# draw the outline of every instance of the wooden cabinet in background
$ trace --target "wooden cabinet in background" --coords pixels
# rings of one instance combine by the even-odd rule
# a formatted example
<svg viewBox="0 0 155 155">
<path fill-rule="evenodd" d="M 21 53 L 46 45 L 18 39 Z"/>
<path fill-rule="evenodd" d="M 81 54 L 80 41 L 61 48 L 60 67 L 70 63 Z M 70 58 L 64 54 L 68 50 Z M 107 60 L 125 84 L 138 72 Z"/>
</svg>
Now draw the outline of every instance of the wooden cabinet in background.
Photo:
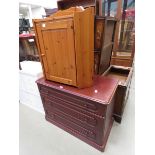
<svg viewBox="0 0 155 155">
<path fill-rule="evenodd" d="M 57 2 L 58 10 L 62 10 L 67 9 L 71 7 L 81 6 L 85 8 L 92 7 L 94 8 L 94 14 L 96 15 L 100 15 L 101 17 L 102 13 L 102 0 L 58 0 Z"/>
<path fill-rule="evenodd" d="M 116 19 L 111 17 L 106 17 L 96 16 L 95 19 L 95 26 L 94 43 L 95 61 L 95 74 L 101 74 L 105 72 L 103 71 L 106 71 L 110 65 L 112 51 L 113 45 L 113 40 L 114 36 L 115 28 Z"/>
<path fill-rule="evenodd" d="M 49 17 L 45 19 L 37 19 L 33 20 L 39 52 L 45 78 L 48 80 L 50 80 L 82 88 L 91 86 L 93 83 L 93 79 L 92 79 L 94 71 L 93 69 L 94 65 L 94 8 L 88 8 L 84 10 L 78 7 L 73 7 L 63 11 L 59 11 Z"/>
<path fill-rule="evenodd" d="M 115 65 L 128 67 L 132 67 L 134 58 L 135 50 L 135 1 L 133 0 L 129 2 L 129 0 L 112 0 L 114 1 L 109 1 L 108 6 L 108 15 L 113 14 L 113 9 L 114 4 L 111 3 L 116 3 L 118 4 L 114 6 L 117 6 L 116 16 L 117 20 L 116 29 L 115 33 L 114 44 L 111 61 L 111 65 Z"/>
</svg>

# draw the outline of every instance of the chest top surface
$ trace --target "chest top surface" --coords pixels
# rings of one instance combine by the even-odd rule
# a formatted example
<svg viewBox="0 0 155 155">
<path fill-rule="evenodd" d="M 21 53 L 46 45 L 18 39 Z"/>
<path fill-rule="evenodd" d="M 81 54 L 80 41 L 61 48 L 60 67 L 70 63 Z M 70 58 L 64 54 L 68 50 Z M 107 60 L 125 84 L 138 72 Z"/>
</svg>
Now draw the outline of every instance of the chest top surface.
<svg viewBox="0 0 155 155">
<path fill-rule="evenodd" d="M 118 80 L 106 77 L 98 76 L 94 76 L 93 81 L 93 86 L 86 88 L 81 89 L 76 87 L 63 84 L 46 80 L 43 78 L 38 79 L 36 82 L 36 83 L 41 85 L 44 86 L 55 89 L 56 90 L 68 93 L 81 97 L 94 101 L 99 102 L 103 104 L 109 104 L 114 95 L 116 91 L 116 89 L 118 85 Z"/>
</svg>

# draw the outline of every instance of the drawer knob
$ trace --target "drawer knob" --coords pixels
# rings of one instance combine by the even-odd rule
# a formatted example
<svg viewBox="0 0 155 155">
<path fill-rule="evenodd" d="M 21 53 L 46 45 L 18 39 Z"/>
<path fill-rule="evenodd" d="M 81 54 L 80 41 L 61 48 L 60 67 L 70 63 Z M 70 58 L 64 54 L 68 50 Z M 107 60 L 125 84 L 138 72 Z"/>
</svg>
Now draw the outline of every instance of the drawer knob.
<svg viewBox="0 0 155 155">
<path fill-rule="evenodd" d="M 84 107 L 87 107 L 87 104 L 84 104 Z"/>
</svg>

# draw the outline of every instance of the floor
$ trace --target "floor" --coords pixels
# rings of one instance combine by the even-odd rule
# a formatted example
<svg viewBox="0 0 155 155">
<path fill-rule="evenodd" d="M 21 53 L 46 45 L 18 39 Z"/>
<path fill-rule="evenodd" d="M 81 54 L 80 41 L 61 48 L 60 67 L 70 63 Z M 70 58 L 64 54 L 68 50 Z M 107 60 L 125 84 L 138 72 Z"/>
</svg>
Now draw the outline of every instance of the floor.
<svg viewBox="0 0 155 155">
<path fill-rule="evenodd" d="M 97 150 L 85 143 L 71 135 L 48 122 L 44 119 L 44 115 L 40 113 L 35 111 L 24 105 L 20 104 L 20 131 L 19 135 L 20 139 L 20 144 L 19 148 L 20 155 L 104 155 L 134 155 L 134 147 L 135 119 L 135 109 L 134 102 L 135 95 L 134 80 L 134 76 L 133 76 L 129 99 L 124 112 L 123 119 L 121 124 L 114 122 L 108 141 L 105 150 L 105 152 L 101 152 Z"/>
</svg>

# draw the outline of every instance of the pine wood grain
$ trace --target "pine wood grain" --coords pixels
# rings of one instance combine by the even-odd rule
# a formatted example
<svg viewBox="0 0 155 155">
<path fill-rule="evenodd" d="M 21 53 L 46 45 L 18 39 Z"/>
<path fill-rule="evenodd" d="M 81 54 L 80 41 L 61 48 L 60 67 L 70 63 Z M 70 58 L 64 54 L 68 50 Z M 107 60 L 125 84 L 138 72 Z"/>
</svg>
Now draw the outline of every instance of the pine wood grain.
<svg viewBox="0 0 155 155">
<path fill-rule="evenodd" d="M 89 87 L 94 83 L 92 79 L 93 75 L 94 57 L 93 53 L 94 47 L 94 8 L 89 8 L 84 10 L 80 8 L 73 7 L 69 9 L 64 11 L 59 11 L 48 18 L 39 20 L 34 20 L 34 27 L 36 31 L 38 46 L 40 50 L 40 56 L 42 65 L 44 69 L 45 78 L 54 81 L 75 86 L 80 88 Z"/>
</svg>

